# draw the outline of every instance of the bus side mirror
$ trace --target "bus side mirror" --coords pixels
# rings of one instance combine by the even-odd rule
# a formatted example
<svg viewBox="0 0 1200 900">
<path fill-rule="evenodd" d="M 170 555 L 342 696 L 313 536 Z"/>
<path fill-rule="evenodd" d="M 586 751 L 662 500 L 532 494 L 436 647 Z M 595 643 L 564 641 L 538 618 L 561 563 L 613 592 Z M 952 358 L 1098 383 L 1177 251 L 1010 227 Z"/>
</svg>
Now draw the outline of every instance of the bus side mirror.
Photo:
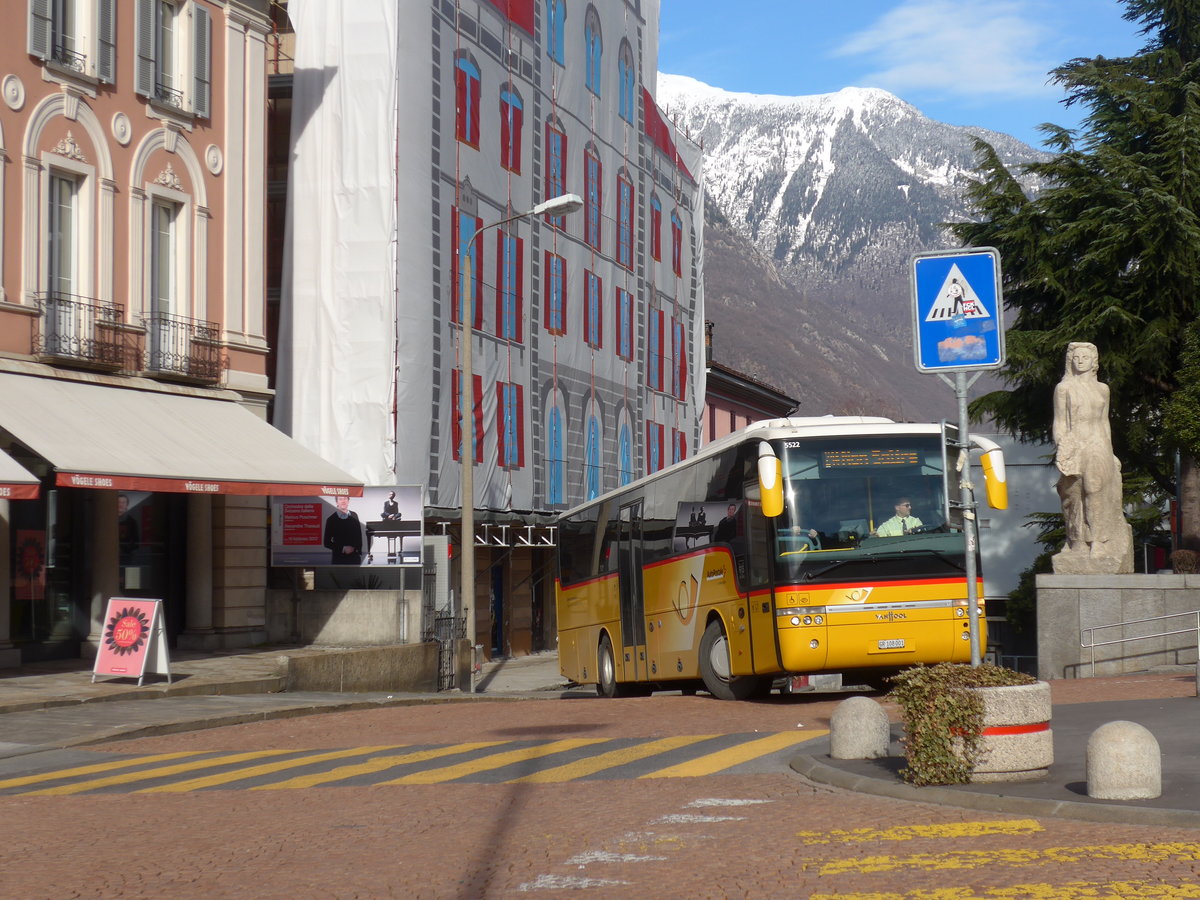
<svg viewBox="0 0 1200 900">
<path fill-rule="evenodd" d="M 987 501 L 991 508 L 1003 510 L 1008 508 L 1008 496 L 1005 466 L 1003 452 L 999 445 L 989 439 L 972 434 L 971 444 L 982 452 L 980 459 L 985 479 Z"/>
<path fill-rule="evenodd" d="M 759 443 L 758 474 L 759 486 L 761 494 L 761 508 L 764 515 L 769 518 L 779 517 L 783 510 L 783 491 L 781 462 L 775 454 L 770 444 L 764 441 Z"/>
</svg>

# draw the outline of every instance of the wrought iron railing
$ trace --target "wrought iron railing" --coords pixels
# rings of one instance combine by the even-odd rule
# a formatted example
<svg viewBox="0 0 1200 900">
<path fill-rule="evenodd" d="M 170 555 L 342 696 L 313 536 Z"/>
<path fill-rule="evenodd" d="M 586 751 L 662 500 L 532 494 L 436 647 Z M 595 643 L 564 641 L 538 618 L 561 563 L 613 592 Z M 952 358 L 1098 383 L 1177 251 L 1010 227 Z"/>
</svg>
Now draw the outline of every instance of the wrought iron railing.
<svg viewBox="0 0 1200 900">
<path fill-rule="evenodd" d="M 42 357 L 87 366 L 114 370 L 122 368 L 125 358 L 123 337 L 121 331 L 124 319 L 124 309 L 120 304 L 103 303 L 93 298 L 58 292 L 47 292 L 36 297 L 41 312 L 37 351 Z"/>
<path fill-rule="evenodd" d="M 157 374 L 199 382 L 214 383 L 220 380 L 222 363 L 218 324 L 154 311 L 143 318 L 147 334 L 148 361 L 147 370 Z"/>
<path fill-rule="evenodd" d="M 156 82 L 154 99 L 163 104 L 182 110 L 183 108 L 183 93 L 164 84 Z"/>
<path fill-rule="evenodd" d="M 82 74 L 86 74 L 87 59 L 86 55 L 75 51 L 60 43 L 56 43 L 53 49 L 52 61 L 62 67 Z"/>
</svg>

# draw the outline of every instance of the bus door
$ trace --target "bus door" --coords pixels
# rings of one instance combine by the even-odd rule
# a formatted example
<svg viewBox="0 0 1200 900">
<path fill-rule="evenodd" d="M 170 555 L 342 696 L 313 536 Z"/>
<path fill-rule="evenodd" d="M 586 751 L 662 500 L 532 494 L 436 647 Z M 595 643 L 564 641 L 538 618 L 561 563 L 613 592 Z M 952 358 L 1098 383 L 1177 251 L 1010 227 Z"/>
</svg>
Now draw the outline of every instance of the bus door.
<svg viewBox="0 0 1200 900">
<path fill-rule="evenodd" d="M 745 604 L 751 658 L 754 673 L 770 673 L 778 670 L 779 660 L 775 614 L 774 580 L 771 576 L 774 537 L 772 523 L 763 515 L 759 502 L 746 502 L 744 524 L 746 536 L 746 555 L 737 560 L 738 571 L 739 599 Z M 744 485 L 747 498 L 758 499 L 758 484 L 753 482 Z"/>
<path fill-rule="evenodd" d="M 618 568 L 621 638 L 618 664 L 623 670 L 625 680 L 647 680 L 642 563 L 642 500 L 621 507 L 619 514 Z"/>
</svg>

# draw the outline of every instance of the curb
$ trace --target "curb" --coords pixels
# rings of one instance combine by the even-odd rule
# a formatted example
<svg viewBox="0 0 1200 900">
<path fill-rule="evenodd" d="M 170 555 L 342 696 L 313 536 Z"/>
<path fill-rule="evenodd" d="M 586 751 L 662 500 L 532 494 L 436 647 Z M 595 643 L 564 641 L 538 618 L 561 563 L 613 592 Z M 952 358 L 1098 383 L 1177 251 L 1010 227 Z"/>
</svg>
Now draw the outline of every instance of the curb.
<svg viewBox="0 0 1200 900">
<path fill-rule="evenodd" d="M 937 804 L 982 811 L 1064 818 L 1095 822 L 1200 828 L 1200 812 L 1185 810 L 1062 801 L 960 790 L 939 786 L 917 786 L 850 773 L 829 764 L 814 756 L 802 755 L 791 760 L 790 767 L 797 773 L 813 782 L 856 792 L 912 802 Z"/>
</svg>

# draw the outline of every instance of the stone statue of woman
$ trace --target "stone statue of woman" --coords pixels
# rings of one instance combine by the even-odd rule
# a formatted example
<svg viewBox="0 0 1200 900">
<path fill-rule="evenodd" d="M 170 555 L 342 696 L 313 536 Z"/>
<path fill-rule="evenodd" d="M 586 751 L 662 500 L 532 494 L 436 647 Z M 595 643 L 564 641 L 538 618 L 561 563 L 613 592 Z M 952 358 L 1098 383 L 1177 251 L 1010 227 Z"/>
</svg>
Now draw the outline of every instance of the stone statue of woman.
<svg viewBox="0 0 1200 900">
<path fill-rule="evenodd" d="M 1057 487 L 1061 502 L 1066 532 L 1066 546 L 1052 560 L 1055 574 L 1124 574 L 1133 572 L 1132 531 L 1123 514 L 1121 467 L 1113 452 L 1109 416 L 1109 387 L 1097 379 L 1098 351 L 1092 343 L 1072 342 L 1067 346 L 1065 374 L 1055 389 L 1053 434 L 1056 445 L 1056 465 L 1061 474 Z"/>
</svg>

